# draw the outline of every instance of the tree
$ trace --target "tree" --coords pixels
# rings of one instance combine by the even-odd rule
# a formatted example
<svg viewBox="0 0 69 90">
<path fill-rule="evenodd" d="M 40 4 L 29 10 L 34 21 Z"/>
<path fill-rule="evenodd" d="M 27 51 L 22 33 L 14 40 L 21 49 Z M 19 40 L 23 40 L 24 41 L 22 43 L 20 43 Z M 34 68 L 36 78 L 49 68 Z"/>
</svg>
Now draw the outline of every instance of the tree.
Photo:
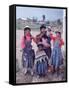
<svg viewBox="0 0 69 90">
<path fill-rule="evenodd" d="M 61 25 L 62 23 L 60 19 L 58 19 L 57 22 L 58 25 Z"/>
<path fill-rule="evenodd" d="M 37 22 L 37 17 L 33 17 L 32 21 L 33 19 L 33 22 Z"/>
</svg>

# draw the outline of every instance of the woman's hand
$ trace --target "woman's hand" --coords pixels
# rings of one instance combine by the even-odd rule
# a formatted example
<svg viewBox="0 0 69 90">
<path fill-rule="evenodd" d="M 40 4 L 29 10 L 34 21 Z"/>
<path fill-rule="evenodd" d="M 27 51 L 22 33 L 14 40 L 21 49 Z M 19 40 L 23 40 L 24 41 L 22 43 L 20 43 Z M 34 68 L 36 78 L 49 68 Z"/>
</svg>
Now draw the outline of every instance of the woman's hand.
<svg viewBox="0 0 69 90">
<path fill-rule="evenodd" d="M 51 44 L 47 43 L 47 39 L 42 38 L 42 44 L 46 47 L 50 47 L 50 45 Z"/>
<path fill-rule="evenodd" d="M 46 43 L 40 42 L 44 47 L 50 47 L 50 44 Z"/>
</svg>

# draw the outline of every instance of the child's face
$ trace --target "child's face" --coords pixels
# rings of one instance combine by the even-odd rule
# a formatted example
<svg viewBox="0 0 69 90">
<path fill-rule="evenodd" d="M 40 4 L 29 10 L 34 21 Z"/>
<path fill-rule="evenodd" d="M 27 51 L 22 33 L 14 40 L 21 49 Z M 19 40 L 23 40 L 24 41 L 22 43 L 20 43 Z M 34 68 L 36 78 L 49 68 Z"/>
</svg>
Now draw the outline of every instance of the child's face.
<svg viewBox="0 0 69 90">
<path fill-rule="evenodd" d="M 56 36 L 59 38 L 62 36 L 58 33 L 56 33 Z"/>
<path fill-rule="evenodd" d="M 38 50 L 41 51 L 42 49 L 41 45 L 40 47 L 39 45 Z"/>
<path fill-rule="evenodd" d="M 30 30 L 28 28 L 25 32 L 25 35 L 30 35 Z"/>
</svg>

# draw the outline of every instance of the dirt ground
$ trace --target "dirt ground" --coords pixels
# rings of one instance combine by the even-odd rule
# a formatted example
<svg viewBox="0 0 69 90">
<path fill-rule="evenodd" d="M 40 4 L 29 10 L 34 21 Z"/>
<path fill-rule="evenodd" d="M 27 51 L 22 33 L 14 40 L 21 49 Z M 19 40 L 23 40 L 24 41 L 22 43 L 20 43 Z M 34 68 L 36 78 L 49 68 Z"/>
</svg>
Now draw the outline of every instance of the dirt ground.
<svg viewBox="0 0 69 90">
<path fill-rule="evenodd" d="M 64 81 L 65 79 L 65 75 L 63 71 L 61 74 L 61 71 L 57 77 L 57 74 L 56 73 L 52 74 L 50 71 L 45 77 L 39 77 L 35 75 L 33 77 L 30 73 L 24 74 L 23 68 L 21 71 L 20 69 L 20 71 L 16 73 L 16 82 L 19 83 L 29 83 L 42 82 L 46 82 L 59 81 Z"/>
</svg>

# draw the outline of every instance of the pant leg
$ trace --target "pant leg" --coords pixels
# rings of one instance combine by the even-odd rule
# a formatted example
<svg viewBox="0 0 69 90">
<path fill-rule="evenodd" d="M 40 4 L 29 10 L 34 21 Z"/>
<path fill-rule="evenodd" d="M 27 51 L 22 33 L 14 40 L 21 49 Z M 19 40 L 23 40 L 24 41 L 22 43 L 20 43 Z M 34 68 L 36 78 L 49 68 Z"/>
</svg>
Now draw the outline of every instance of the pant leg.
<svg viewBox="0 0 69 90">
<path fill-rule="evenodd" d="M 60 53 L 58 48 L 57 47 L 56 54 L 56 66 L 54 67 L 58 68 L 60 64 L 60 54 L 59 56 Z"/>
<path fill-rule="evenodd" d="M 44 50 L 48 57 L 49 59 L 51 56 L 51 48 L 48 48 L 44 49 Z"/>
<path fill-rule="evenodd" d="M 53 49 L 51 57 L 51 65 L 55 66 L 56 64 L 56 49 Z"/>
<path fill-rule="evenodd" d="M 36 72 L 36 74 L 41 76 L 42 72 L 41 68 L 42 70 L 41 65 L 40 61 L 39 60 L 37 63 Z"/>
<path fill-rule="evenodd" d="M 24 68 L 26 66 L 27 56 L 26 52 L 23 50 L 22 55 L 22 64 Z"/>
</svg>

